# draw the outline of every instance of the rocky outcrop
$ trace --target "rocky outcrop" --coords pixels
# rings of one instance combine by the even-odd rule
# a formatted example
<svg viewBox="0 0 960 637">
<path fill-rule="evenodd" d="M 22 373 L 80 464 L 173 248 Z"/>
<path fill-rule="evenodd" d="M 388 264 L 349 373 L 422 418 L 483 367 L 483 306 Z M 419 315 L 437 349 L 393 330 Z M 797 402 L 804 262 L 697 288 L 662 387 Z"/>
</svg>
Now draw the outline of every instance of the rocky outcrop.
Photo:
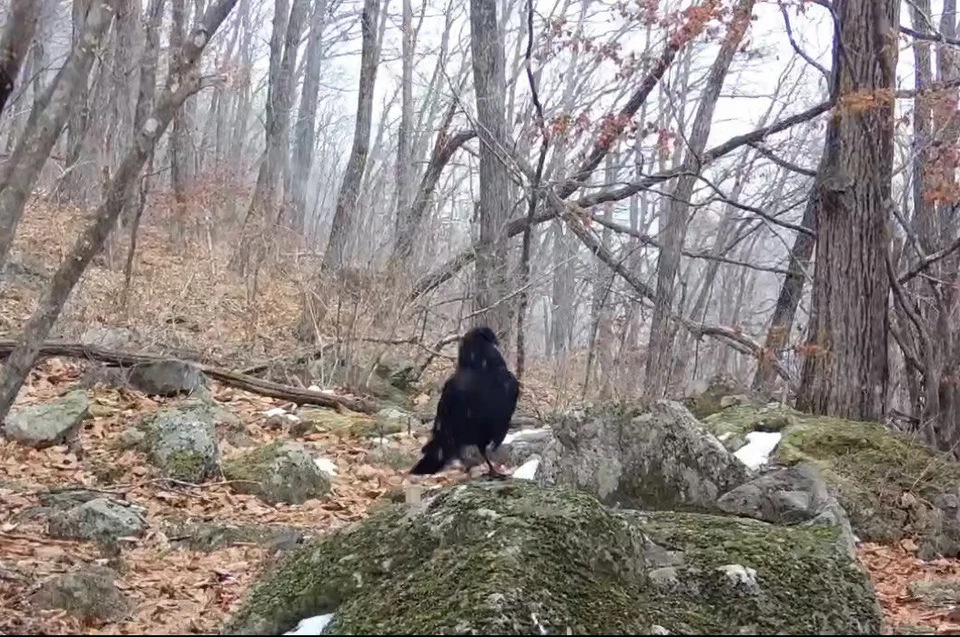
<svg viewBox="0 0 960 637">
<path fill-rule="evenodd" d="M 539 484 L 571 486 L 593 494 L 606 504 L 639 509 L 716 511 L 716 500 L 724 493 L 748 481 L 752 476 L 750 471 L 736 458 L 681 405 L 671 401 L 658 401 L 648 410 L 607 406 L 593 408 L 568 414 L 553 424 L 555 439 L 545 446 L 537 476 Z"/>
<path fill-rule="evenodd" d="M 542 488 L 528 481 L 478 481 L 445 488 L 429 500 L 412 505 L 385 504 L 362 522 L 312 542 L 290 553 L 255 585 L 222 632 L 229 634 L 277 634 L 291 629 L 307 617 L 332 614 L 323 634 L 867 634 L 880 631 L 880 612 L 865 574 L 845 551 L 836 529 L 821 526 L 779 527 L 753 520 L 685 513 L 613 511 L 588 494 L 563 488 Z"/>
</svg>

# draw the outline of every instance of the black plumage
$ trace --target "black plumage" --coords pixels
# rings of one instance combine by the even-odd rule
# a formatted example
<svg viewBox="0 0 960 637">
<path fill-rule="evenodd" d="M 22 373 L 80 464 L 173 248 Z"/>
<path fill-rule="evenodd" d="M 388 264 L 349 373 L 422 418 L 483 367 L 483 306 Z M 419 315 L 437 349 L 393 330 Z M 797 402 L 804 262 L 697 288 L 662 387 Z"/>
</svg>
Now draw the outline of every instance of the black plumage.
<svg viewBox="0 0 960 637">
<path fill-rule="evenodd" d="M 490 470 L 490 475 L 502 477 L 494 468 L 488 457 L 488 445 L 492 445 L 489 451 L 497 450 L 505 437 L 519 397 L 519 382 L 498 350 L 498 341 L 493 331 L 488 326 L 470 329 L 463 337 L 459 346 L 457 367 L 454 374 L 444 383 L 435 418 L 431 438 L 422 448 L 422 456 L 410 472 L 416 475 L 435 474 L 462 455 L 463 448 L 473 445 L 478 447 Z"/>
</svg>

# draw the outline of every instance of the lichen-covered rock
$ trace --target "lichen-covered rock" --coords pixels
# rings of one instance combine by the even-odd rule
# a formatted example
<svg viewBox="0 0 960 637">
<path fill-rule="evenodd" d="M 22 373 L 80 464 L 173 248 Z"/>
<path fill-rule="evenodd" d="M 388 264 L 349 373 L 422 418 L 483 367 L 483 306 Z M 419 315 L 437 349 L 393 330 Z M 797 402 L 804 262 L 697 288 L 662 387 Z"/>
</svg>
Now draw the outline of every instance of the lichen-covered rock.
<svg viewBox="0 0 960 637">
<path fill-rule="evenodd" d="M 702 391 L 691 396 L 684 401 L 685 405 L 696 418 L 703 418 L 720 411 L 729 405 L 729 400 L 724 404 L 726 397 L 737 396 L 744 401 L 749 400 L 749 395 L 745 386 L 727 374 L 717 374 L 710 379 Z"/>
<path fill-rule="evenodd" d="M 836 530 L 826 527 L 777 527 L 753 520 L 684 513 L 610 511 L 589 494 L 561 488 L 542 489 L 527 481 L 479 481 L 446 488 L 414 508 L 400 503 L 381 506 L 364 521 L 314 541 L 290 553 L 258 581 L 222 632 L 229 634 L 277 634 L 293 628 L 305 617 L 334 613 L 324 634 L 646 634 L 656 625 L 671 634 L 876 634 L 880 628 L 879 609 L 864 571 L 838 547 Z"/>
<path fill-rule="evenodd" d="M 80 426 L 89 416 L 89 402 L 86 392 L 82 390 L 75 390 L 46 403 L 12 409 L 3 423 L 3 433 L 6 438 L 37 449 L 62 444 L 75 437 Z"/>
<path fill-rule="evenodd" d="M 137 426 L 145 435 L 139 446 L 148 455 L 149 461 L 159 468 L 164 477 L 195 483 L 199 483 L 217 474 L 220 455 L 216 434 L 216 416 L 204 402 L 196 401 L 159 411 L 144 417 Z"/>
<path fill-rule="evenodd" d="M 93 565 L 86 565 L 76 571 L 54 577 L 44 583 L 38 591 L 31 596 L 31 602 L 38 607 L 46 609 L 61 609 L 85 622 L 107 621 L 121 618 L 130 611 L 131 606 L 114 583 L 118 573 L 109 568 Z"/>
<path fill-rule="evenodd" d="M 327 494 L 331 487 L 329 477 L 318 466 L 301 444 L 278 441 L 237 455 L 224 461 L 223 472 L 227 480 L 235 481 L 231 486 L 236 492 L 252 494 L 271 504 L 280 503 L 298 504 Z"/>
<path fill-rule="evenodd" d="M 658 401 L 647 410 L 609 406 L 602 406 L 566 415 L 553 425 L 555 440 L 545 446 L 537 476 L 540 484 L 573 486 L 598 496 L 602 502 L 630 508 L 668 510 L 716 511 L 716 500 L 722 494 L 744 483 L 752 477 L 750 471 L 738 460 L 682 406 L 673 401 Z"/>
<path fill-rule="evenodd" d="M 893 432 L 880 424 L 809 415 L 778 405 L 762 406 L 735 406 L 710 416 L 703 422 L 716 434 L 744 435 L 752 431 L 777 429 L 783 436 L 772 458 L 773 463 L 786 466 L 806 461 L 816 466 L 829 488 L 849 518 L 853 531 L 861 540 L 884 543 L 897 541 L 902 538 L 921 536 L 919 557 L 928 560 L 940 555 L 951 557 L 960 554 L 960 464 L 920 443 Z"/>
<path fill-rule="evenodd" d="M 48 532 L 51 537 L 62 539 L 72 539 L 95 540 L 103 542 L 110 542 L 122 537 L 139 536 L 146 530 L 147 525 L 142 513 L 138 508 L 106 498 L 96 498 L 66 510 L 53 512 L 48 519 Z"/>
<path fill-rule="evenodd" d="M 132 386 L 149 395 L 172 396 L 183 393 L 191 393 L 207 385 L 205 377 L 195 365 L 180 360 L 163 360 L 154 362 L 137 364 L 132 368 L 128 377 L 128 381 Z"/>
</svg>

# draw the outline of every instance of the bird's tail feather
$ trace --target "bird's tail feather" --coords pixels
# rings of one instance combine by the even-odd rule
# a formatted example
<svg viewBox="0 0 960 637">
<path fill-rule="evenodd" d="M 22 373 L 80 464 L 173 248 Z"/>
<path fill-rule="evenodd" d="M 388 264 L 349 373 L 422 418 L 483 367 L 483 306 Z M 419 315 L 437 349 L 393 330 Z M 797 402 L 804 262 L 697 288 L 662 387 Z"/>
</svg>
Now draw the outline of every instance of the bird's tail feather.
<svg viewBox="0 0 960 637">
<path fill-rule="evenodd" d="M 425 475 L 434 474 L 442 470 L 449 462 L 452 458 L 447 457 L 441 444 L 435 440 L 431 440 L 422 447 L 422 457 L 409 472 L 414 475 Z"/>
</svg>

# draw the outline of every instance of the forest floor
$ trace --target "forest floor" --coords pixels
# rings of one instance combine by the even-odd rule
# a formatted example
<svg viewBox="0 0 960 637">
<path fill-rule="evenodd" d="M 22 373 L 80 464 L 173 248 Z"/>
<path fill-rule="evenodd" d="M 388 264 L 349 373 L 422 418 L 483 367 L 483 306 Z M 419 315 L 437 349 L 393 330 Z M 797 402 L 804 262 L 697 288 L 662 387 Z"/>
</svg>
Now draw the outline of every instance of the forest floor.
<svg viewBox="0 0 960 637">
<path fill-rule="evenodd" d="M 297 505 L 266 506 L 255 497 L 233 493 L 227 483 L 213 482 L 196 487 L 166 484 L 137 451 L 120 451 L 110 443 L 142 415 L 164 407 L 170 400 L 148 398 L 136 392 L 99 386 L 90 391 L 91 416 L 79 433 L 81 454 L 64 446 L 35 450 L 0 440 L 0 634 L 123 633 L 157 634 L 216 633 L 260 571 L 274 558 L 262 544 L 237 544 L 206 553 L 177 546 L 163 531 L 165 521 L 190 518 L 242 525 L 290 525 L 321 534 L 363 518 L 373 503 L 410 481 L 403 468 L 393 469 L 368 461 L 375 442 L 346 434 L 314 433 L 299 441 L 336 464 L 330 497 Z M 173 332 L 202 356 L 249 363 L 275 352 L 292 350 L 300 291 L 293 278 L 263 281 L 253 318 L 243 307 L 243 286 L 225 275 L 223 254 L 197 249 L 189 259 L 172 255 L 163 234 L 147 226 L 141 234 L 141 250 L 129 308 L 121 311 L 116 302 L 123 274 L 98 265 L 92 266 L 73 297 L 61 322 L 60 335 L 75 336 L 91 325 L 131 326 L 169 339 Z M 23 515 L 45 490 L 80 485 L 121 495 L 145 508 L 150 530 L 143 537 L 126 539 L 120 560 L 101 554 L 93 543 L 50 539 L 43 524 Z M 894 546 L 861 544 L 857 554 L 872 576 L 887 622 L 887 629 L 897 631 L 910 626 L 932 633 L 960 633 L 960 612 L 926 606 L 907 592 L 910 581 L 960 578 L 960 560 L 919 561 L 914 543 L 906 540 Z M 60 611 L 37 611 L 28 598 L 46 578 L 98 560 L 120 570 L 119 588 L 134 605 L 129 617 L 118 623 L 84 625 Z M 73 240 L 77 215 L 39 215 L 31 211 L 22 225 L 15 245 L 27 274 L 0 290 L 0 331 L 14 335 L 32 310 L 41 287 L 31 270 L 52 272 Z M 284 402 L 210 383 L 213 398 L 240 418 L 248 435 L 258 444 L 289 435 L 266 426 L 263 412 Z M 18 404 L 42 403 L 78 383 L 83 370 L 80 361 L 51 359 L 36 367 L 18 399 Z M 402 448 L 414 453 L 423 442 L 424 430 L 398 435 Z M 467 478 L 459 471 L 417 482 L 428 486 Z"/>
</svg>

